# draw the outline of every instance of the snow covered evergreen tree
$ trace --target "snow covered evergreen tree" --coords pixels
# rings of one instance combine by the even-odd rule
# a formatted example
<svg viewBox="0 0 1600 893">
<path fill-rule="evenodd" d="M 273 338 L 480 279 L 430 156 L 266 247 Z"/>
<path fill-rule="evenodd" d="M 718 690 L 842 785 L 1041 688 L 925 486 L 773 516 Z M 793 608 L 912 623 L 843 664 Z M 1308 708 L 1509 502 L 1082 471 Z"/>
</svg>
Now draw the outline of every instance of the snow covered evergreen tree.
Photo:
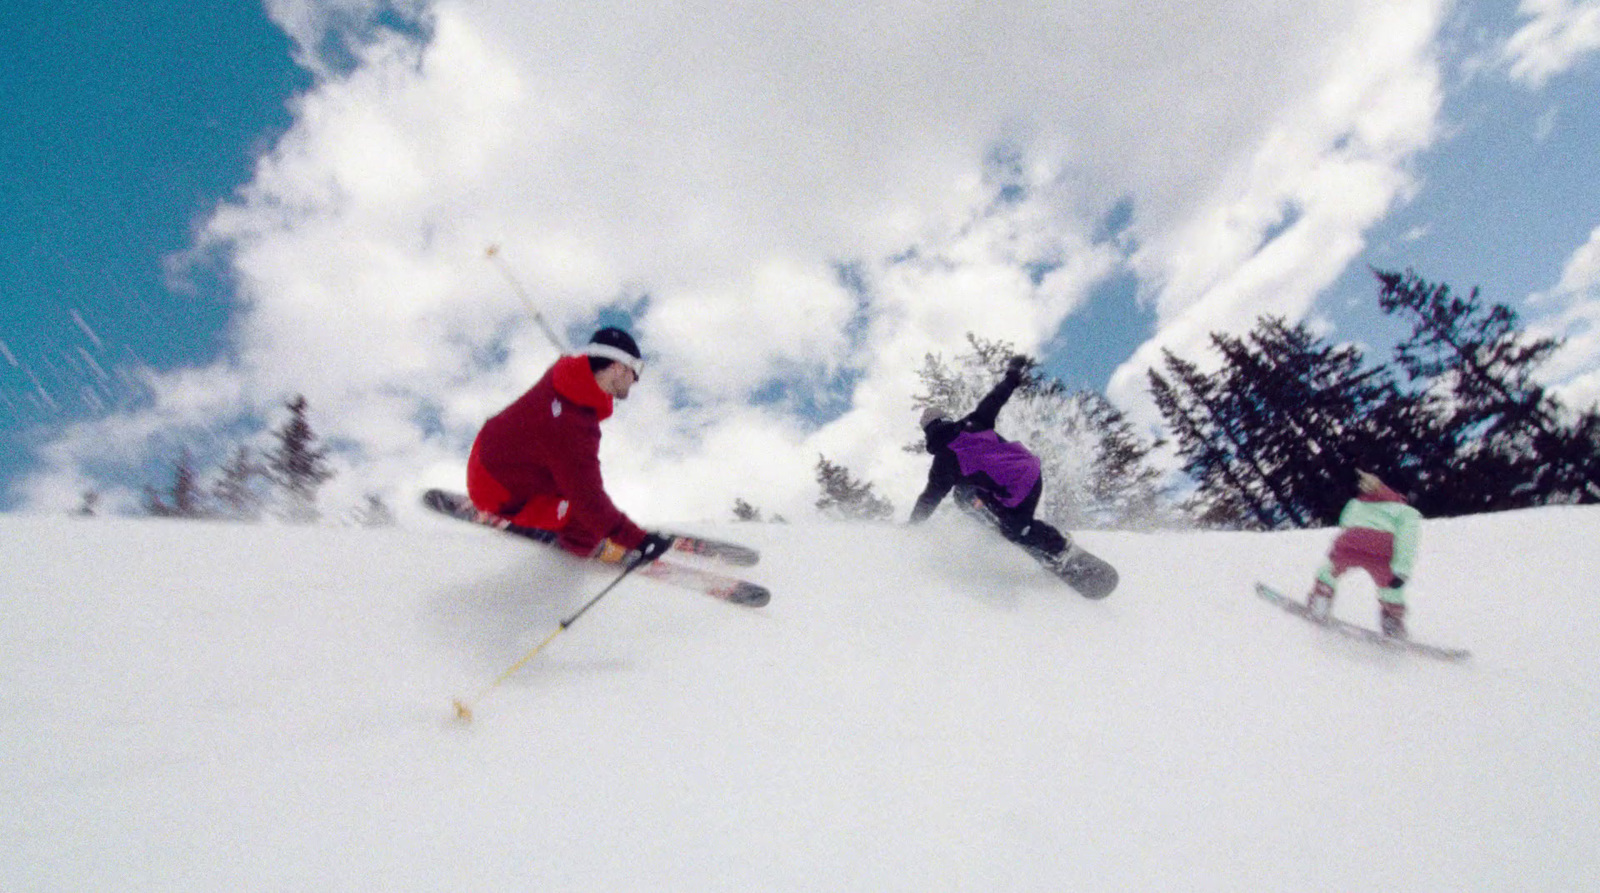
<svg viewBox="0 0 1600 893">
<path fill-rule="evenodd" d="M 79 505 L 71 514 L 76 517 L 92 518 L 97 516 L 100 494 L 92 489 L 84 491 L 81 495 L 81 500 Z"/>
<path fill-rule="evenodd" d="M 846 467 L 831 462 L 821 455 L 816 468 L 817 480 L 823 491 L 815 506 L 829 517 L 841 520 L 889 520 L 894 514 L 892 503 L 872 492 L 873 484 L 856 480 Z"/>
<path fill-rule="evenodd" d="M 1007 439 L 1023 443 L 1040 458 L 1045 483 L 1036 516 L 1064 529 L 1099 528 L 1137 529 L 1172 524 L 1176 519 L 1166 502 L 1161 472 L 1147 461 L 1153 445 L 1139 436 L 1123 414 L 1097 392 L 1070 390 L 1059 381 L 1041 376 L 1030 359 L 1025 380 L 1000 414 L 995 431 Z M 918 374 L 925 390 L 912 398 L 916 409 L 935 408 L 954 420 L 970 412 L 1001 378 L 1016 348 L 1008 342 L 986 340 L 968 333 L 968 350 L 948 362 L 938 355 L 927 355 Z M 905 449 L 922 454 L 925 446 L 919 440 Z"/>
<path fill-rule="evenodd" d="M 742 498 L 735 498 L 733 510 L 735 520 L 743 522 L 759 522 L 763 521 L 761 511 Z"/>
<path fill-rule="evenodd" d="M 396 518 L 393 512 L 379 494 L 370 493 L 365 496 L 364 504 L 351 513 L 350 518 L 354 524 L 364 527 L 373 528 L 394 526 Z"/>
<path fill-rule="evenodd" d="M 765 516 L 761 510 L 740 497 L 735 499 L 733 510 L 735 520 L 742 522 L 783 524 L 788 522 L 782 515 L 774 514 L 769 517 Z"/>
</svg>

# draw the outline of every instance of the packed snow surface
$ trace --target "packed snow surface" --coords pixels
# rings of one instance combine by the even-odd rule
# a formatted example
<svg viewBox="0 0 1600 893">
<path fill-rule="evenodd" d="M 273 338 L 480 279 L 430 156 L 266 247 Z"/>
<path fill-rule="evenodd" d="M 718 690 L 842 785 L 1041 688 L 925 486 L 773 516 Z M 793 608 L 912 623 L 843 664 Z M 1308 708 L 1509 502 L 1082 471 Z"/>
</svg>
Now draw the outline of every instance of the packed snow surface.
<svg viewBox="0 0 1600 893">
<path fill-rule="evenodd" d="M 1080 541 L 1122 569 L 1122 588 L 1102 603 L 1076 597 L 1014 549 L 944 512 L 926 526 L 705 524 L 693 529 L 761 547 L 764 560 L 741 573 L 773 589 L 771 605 L 753 610 L 631 577 L 497 687 L 489 685 L 615 575 L 489 530 L 425 516 L 382 530 L 137 520 L 0 517 L 0 889 L 8 891 L 167 890 L 603 891 L 1600 890 L 1600 597 L 1600 508 L 1552 508 L 1425 523 L 1409 618 L 1414 638 L 1472 650 L 1469 662 L 1449 664 L 1331 635 L 1254 597 L 1256 579 L 1302 595 L 1332 533 L 1080 533 Z M 1334 613 L 1374 626 L 1375 593 L 1364 577 L 1345 584 Z M 456 721 L 451 699 L 471 700 L 473 722 Z"/>
</svg>

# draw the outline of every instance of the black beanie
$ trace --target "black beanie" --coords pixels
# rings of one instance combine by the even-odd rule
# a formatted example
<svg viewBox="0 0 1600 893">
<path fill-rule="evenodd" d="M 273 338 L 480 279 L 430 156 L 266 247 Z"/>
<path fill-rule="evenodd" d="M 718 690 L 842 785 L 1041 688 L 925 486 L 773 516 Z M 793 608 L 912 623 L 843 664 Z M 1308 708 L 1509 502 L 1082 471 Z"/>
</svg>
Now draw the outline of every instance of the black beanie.
<svg viewBox="0 0 1600 893">
<path fill-rule="evenodd" d="M 635 340 L 624 330 L 614 327 L 607 327 L 599 330 L 592 336 L 590 343 L 613 347 L 623 351 L 637 359 L 642 358 L 642 354 Z"/>
<path fill-rule="evenodd" d="M 632 369 L 636 379 L 642 375 L 643 367 L 642 355 L 636 342 L 627 332 L 615 327 L 606 327 L 597 331 L 581 353 L 587 354 L 590 369 L 595 372 L 599 372 L 615 362 L 622 362 Z"/>
</svg>

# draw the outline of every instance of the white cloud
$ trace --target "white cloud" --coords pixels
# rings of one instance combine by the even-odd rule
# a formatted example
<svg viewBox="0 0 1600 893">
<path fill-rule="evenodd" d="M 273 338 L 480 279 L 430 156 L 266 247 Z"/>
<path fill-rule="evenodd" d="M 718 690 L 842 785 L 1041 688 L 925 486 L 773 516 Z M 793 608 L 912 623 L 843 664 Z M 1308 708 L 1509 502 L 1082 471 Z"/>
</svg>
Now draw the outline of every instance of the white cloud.
<svg viewBox="0 0 1600 893">
<path fill-rule="evenodd" d="M 1148 281 L 1160 282 L 1156 297 L 1160 331 L 1114 374 L 1109 396 L 1125 405 L 1141 408 L 1144 420 L 1154 420 L 1143 394 L 1147 368 L 1159 367 L 1162 348 L 1196 362 L 1208 357 L 1208 335 L 1214 331 L 1244 332 L 1261 314 L 1277 314 L 1296 321 L 1307 316 L 1316 298 L 1363 249 L 1365 231 L 1416 188 L 1408 164 L 1434 137 L 1441 93 L 1432 47 L 1442 10 L 1438 4 L 1393 4 L 1368 8 L 1352 27 L 1325 46 L 1326 62 L 1247 153 L 1240 154 L 1235 168 L 1204 195 L 1187 221 L 1147 243 L 1133 260 Z"/>
<path fill-rule="evenodd" d="M 1564 345 L 1541 371 L 1542 377 L 1553 383 L 1556 393 L 1569 406 L 1580 410 L 1600 405 L 1600 226 L 1590 233 L 1588 240 L 1570 256 L 1555 287 L 1550 291 L 1533 295 L 1529 302 L 1529 329 L 1532 333 L 1563 339 Z"/>
<path fill-rule="evenodd" d="M 776 369 L 788 369 L 798 375 L 827 376 L 849 359 L 845 329 L 854 313 L 854 299 L 827 267 L 813 264 L 808 267 L 786 258 L 760 263 L 754 260 L 747 276 L 736 282 L 710 282 L 701 288 L 687 287 L 664 294 L 651 308 L 643 335 L 659 357 L 659 367 L 696 386 L 697 397 L 714 399 L 745 396 Z"/>
<path fill-rule="evenodd" d="M 294 104 L 295 122 L 238 196 L 204 227 L 198 257 L 226 256 L 241 287 L 231 362 L 203 373 L 230 381 L 216 393 L 245 406 L 272 407 L 287 393 L 306 392 L 324 434 L 359 446 L 363 459 L 338 486 L 399 492 L 453 473 L 480 421 L 533 382 L 552 354 L 483 252 L 493 243 L 557 329 L 583 330 L 606 305 L 631 310 L 652 368 L 606 432 L 607 474 L 626 509 L 661 520 L 725 514 L 738 494 L 784 514 L 805 510 L 818 451 L 876 481 L 901 504 L 913 498 L 923 464 L 898 448 L 915 434 L 909 405 L 923 353 L 959 350 L 968 330 L 1037 350 L 1100 281 L 1129 265 L 1148 283 L 1162 332 L 1122 370 L 1113 398 L 1137 402 L 1140 371 L 1158 345 L 1190 346 L 1214 328 L 1239 328 L 1265 310 L 1299 316 L 1360 249 L 1365 231 L 1414 186 L 1406 162 L 1433 137 L 1440 96 L 1431 45 L 1443 0 L 1322 0 L 1290 5 L 1010 2 L 975 5 L 823 2 L 534 4 L 497 0 L 396 7 L 427 22 L 428 43 L 370 28 L 377 0 L 270 0 L 268 6 L 319 81 Z M 1100 219 L 1123 200 L 1135 209 L 1123 248 L 1093 241 Z M 324 52 L 328 27 L 353 29 L 351 66 Z M 187 389 L 175 379 L 157 380 L 158 406 Z M 749 405 L 781 385 L 799 398 Z M 821 420 L 796 409 L 808 401 L 833 407 Z M 216 408 L 186 404 L 196 424 Z M 850 288 L 837 274 L 842 264 L 860 277 Z"/>
<path fill-rule="evenodd" d="M 1600 49 L 1600 2 L 1592 0 L 1522 0 L 1518 9 L 1520 15 L 1527 20 L 1505 44 L 1503 55 L 1512 78 L 1532 88 L 1541 87 L 1553 77 L 1573 67 L 1581 58 Z"/>
<path fill-rule="evenodd" d="M 1588 241 L 1573 253 L 1564 266 L 1562 274 L 1557 284 L 1557 290 L 1566 293 L 1580 293 L 1587 292 L 1592 295 L 1600 285 L 1600 226 L 1590 233 Z"/>
</svg>

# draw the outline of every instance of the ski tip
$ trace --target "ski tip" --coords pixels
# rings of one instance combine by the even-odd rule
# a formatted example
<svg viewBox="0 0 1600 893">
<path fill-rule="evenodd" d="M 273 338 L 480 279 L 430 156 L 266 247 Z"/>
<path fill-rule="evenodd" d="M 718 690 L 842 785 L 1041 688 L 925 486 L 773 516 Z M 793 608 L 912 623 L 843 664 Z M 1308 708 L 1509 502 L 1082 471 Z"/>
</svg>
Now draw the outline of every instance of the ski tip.
<svg viewBox="0 0 1600 893">
<path fill-rule="evenodd" d="M 752 607 L 763 607 L 770 602 L 771 592 L 765 587 L 746 582 L 739 585 L 729 596 L 729 601 L 742 605 Z"/>
</svg>

